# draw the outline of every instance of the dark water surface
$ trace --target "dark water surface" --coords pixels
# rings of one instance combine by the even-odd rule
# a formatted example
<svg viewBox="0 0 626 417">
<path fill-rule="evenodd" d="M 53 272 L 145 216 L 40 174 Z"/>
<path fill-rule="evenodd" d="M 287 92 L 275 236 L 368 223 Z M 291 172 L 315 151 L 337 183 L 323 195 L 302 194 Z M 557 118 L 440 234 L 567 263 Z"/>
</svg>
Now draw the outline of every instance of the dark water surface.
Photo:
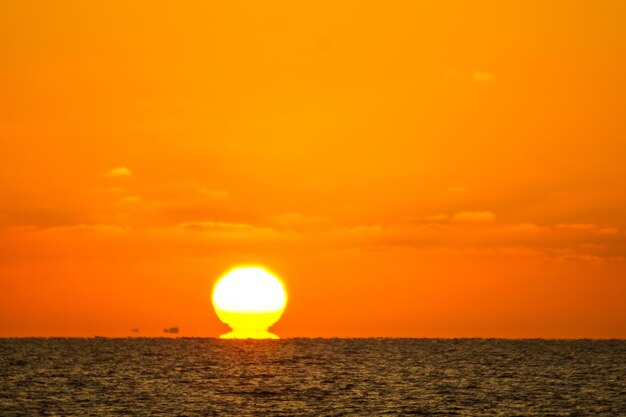
<svg viewBox="0 0 626 417">
<path fill-rule="evenodd" d="M 54 415 L 59 416 L 92 415 L 226 416 L 299 415 L 324 416 L 414 415 L 421 416 L 626 416 L 626 341 L 602 341 L 488 340 L 472 339 L 450 340 L 422 339 L 291 339 L 276 341 L 226 341 L 211 339 L 0 339 L 0 416 Z"/>
</svg>

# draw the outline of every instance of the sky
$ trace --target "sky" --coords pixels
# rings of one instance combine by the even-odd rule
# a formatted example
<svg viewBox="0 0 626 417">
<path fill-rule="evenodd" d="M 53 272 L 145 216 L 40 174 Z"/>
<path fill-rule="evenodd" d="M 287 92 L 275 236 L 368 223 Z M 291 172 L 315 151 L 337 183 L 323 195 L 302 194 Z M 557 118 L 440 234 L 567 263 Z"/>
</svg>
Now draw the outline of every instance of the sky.
<svg viewBox="0 0 626 417">
<path fill-rule="evenodd" d="M 42 1 L 0 2 L 0 336 L 173 336 L 162 329 L 179 326 L 181 336 L 217 336 L 228 330 L 213 312 L 210 294 L 216 279 L 236 265 L 262 265 L 283 279 L 289 295 L 287 310 L 272 331 L 283 337 L 397 337 L 626 338 L 626 314 L 626 3 L 622 1 L 330 1 L 300 2 L 180 1 Z"/>
</svg>

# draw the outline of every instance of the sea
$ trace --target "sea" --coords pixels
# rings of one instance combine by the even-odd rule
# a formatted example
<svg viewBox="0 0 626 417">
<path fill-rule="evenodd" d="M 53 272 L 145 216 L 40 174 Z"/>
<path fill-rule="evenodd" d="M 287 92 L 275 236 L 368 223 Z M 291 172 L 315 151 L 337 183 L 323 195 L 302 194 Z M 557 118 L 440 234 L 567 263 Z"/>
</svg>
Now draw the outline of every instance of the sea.
<svg viewBox="0 0 626 417">
<path fill-rule="evenodd" d="M 626 340 L 570 340 L 430 339 L 297 339 L 269 340 L 223 340 L 208 338 L 137 338 L 119 339 L 97 338 L 27 338 L 23 339 L 0 339 L 0 416 L 362 416 L 626 416 Z"/>
</svg>

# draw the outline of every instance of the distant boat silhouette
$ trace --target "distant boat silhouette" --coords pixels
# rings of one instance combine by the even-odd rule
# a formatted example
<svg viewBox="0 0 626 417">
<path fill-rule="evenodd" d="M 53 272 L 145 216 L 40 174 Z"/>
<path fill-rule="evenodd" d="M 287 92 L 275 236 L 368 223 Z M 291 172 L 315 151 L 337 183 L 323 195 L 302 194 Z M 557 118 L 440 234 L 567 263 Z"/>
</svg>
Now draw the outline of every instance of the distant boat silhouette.
<svg viewBox="0 0 626 417">
<path fill-rule="evenodd" d="M 165 328 L 164 331 L 165 333 L 178 334 L 180 331 L 178 327 L 171 327 L 169 328 Z"/>
</svg>

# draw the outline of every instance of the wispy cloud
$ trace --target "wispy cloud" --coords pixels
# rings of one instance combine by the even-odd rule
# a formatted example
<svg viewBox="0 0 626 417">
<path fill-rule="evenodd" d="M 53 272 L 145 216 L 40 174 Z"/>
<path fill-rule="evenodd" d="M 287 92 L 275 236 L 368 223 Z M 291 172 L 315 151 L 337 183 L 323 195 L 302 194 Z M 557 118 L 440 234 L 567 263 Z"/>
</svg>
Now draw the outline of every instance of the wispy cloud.
<svg viewBox="0 0 626 417">
<path fill-rule="evenodd" d="M 140 196 L 139 196 L 134 195 L 130 196 L 127 196 L 120 199 L 120 202 L 125 203 L 137 203 L 143 200 L 142 199 Z"/>
<path fill-rule="evenodd" d="M 200 188 L 196 191 L 199 196 L 206 197 L 213 199 L 226 199 L 230 198 L 231 194 L 227 191 L 222 189 L 214 189 Z"/>
<path fill-rule="evenodd" d="M 280 233 L 272 228 L 267 227 L 263 227 L 245 223 L 233 223 L 214 221 L 198 221 L 194 222 L 185 222 L 178 225 L 178 230 L 189 232 L 197 232 L 218 238 L 227 240 L 231 239 L 254 240 L 258 240 L 275 239 L 281 237 L 285 237 L 285 234 Z"/>
<path fill-rule="evenodd" d="M 41 231 L 48 234 L 58 232 L 66 232 L 95 233 L 118 234 L 124 233 L 128 233 L 132 232 L 132 229 L 115 225 L 103 224 L 91 224 L 81 223 L 79 224 L 41 229 Z"/>
<path fill-rule="evenodd" d="M 494 76 L 492 73 L 484 71 L 475 71 L 472 76 L 475 81 L 480 82 L 488 82 L 493 80 Z"/>
<path fill-rule="evenodd" d="M 588 223 L 576 223 L 572 224 L 561 224 L 557 225 L 557 228 L 563 230 L 571 232 L 591 232 L 600 234 L 611 235 L 619 234 L 619 230 L 616 228 L 599 226 L 599 225 Z"/>
<path fill-rule="evenodd" d="M 306 215 L 298 213 L 290 212 L 292 213 L 285 213 L 274 216 L 272 220 L 276 224 L 282 226 L 296 227 L 303 226 L 318 226 L 323 224 L 327 222 L 328 218 L 324 216 L 318 216 Z"/>
<path fill-rule="evenodd" d="M 185 222 L 180 224 L 179 226 L 181 229 L 194 231 L 235 231 L 239 232 L 244 231 L 271 230 L 272 229 L 262 229 L 252 225 L 243 223 L 213 222 L 215 221 L 200 221 L 196 222 Z"/>
<path fill-rule="evenodd" d="M 452 216 L 451 221 L 455 223 L 493 223 L 495 220 L 495 214 L 490 211 L 478 211 L 474 212 L 461 212 L 456 214 Z"/>
<path fill-rule="evenodd" d="M 121 167 L 116 167 L 112 169 L 105 174 L 106 177 L 115 178 L 128 177 L 132 176 L 132 173 L 130 169 L 124 166 L 119 166 Z"/>
</svg>

